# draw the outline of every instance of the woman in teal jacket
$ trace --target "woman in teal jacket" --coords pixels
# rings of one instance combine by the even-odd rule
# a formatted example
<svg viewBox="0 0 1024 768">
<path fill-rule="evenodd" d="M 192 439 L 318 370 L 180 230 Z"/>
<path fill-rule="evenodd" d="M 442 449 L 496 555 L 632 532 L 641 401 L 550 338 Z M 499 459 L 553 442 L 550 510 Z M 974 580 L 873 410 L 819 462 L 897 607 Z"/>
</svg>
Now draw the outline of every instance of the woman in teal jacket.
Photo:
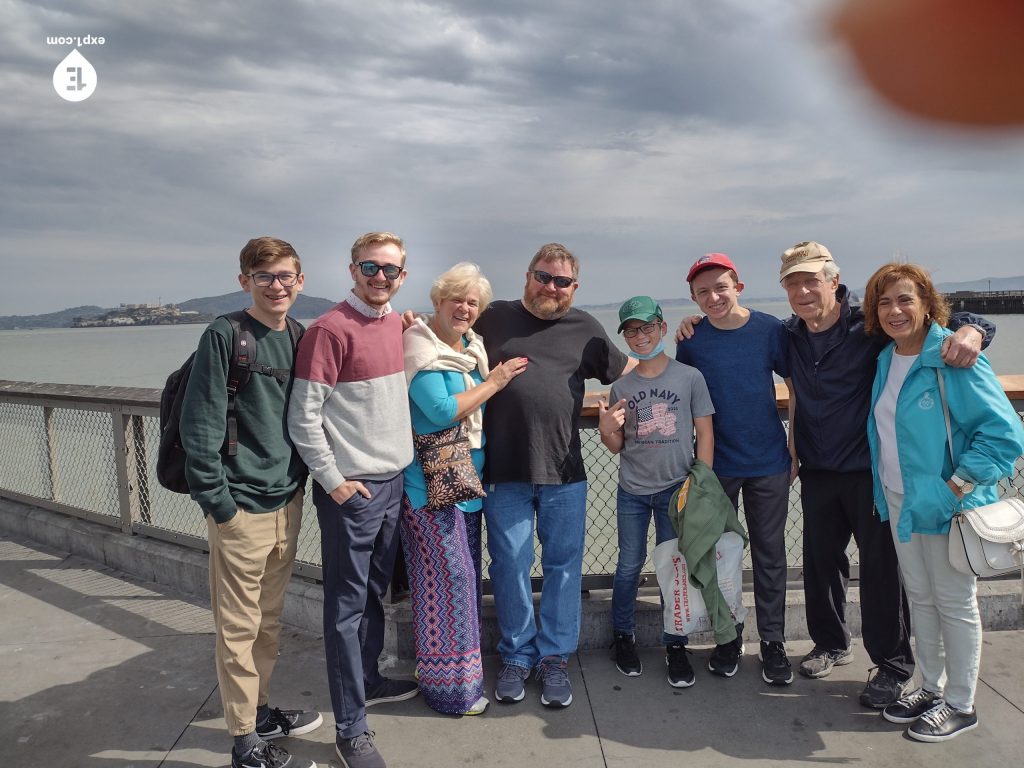
<svg viewBox="0 0 1024 768">
<path fill-rule="evenodd" d="M 978 725 L 974 702 L 982 640 L 974 576 L 958 572 L 949 564 L 948 547 L 950 520 L 960 510 L 996 501 L 998 480 L 1009 477 L 1024 448 L 1024 428 L 984 356 L 971 368 L 947 368 L 940 355 L 950 309 L 924 269 L 915 265 L 892 263 L 881 268 L 868 280 L 864 310 L 866 331 L 886 334 L 894 341 L 879 354 L 868 425 L 876 508 L 882 520 L 889 520 L 909 601 L 922 686 L 883 710 L 883 717 L 892 722 L 909 724 L 907 735 L 921 741 L 942 742 Z M 950 456 L 937 377 L 942 376 L 951 421 L 954 462 Z"/>
</svg>

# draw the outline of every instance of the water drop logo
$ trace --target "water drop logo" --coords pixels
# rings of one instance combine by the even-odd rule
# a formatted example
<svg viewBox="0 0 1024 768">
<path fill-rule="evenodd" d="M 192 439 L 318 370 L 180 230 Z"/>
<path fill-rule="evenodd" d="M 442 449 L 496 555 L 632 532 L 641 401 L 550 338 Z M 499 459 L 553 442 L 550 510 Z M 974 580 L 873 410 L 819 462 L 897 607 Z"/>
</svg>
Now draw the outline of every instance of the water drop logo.
<svg viewBox="0 0 1024 768">
<path fill-rule="evenodd" d="M 61 98 L 71 102 L 80 102 L 90 97 L 96 89 L 97 81 L 97 74 L 95 69 L 92 65 L 76 48 L 63 59 L 53 72 L 53 85 L 56 92 Z"/>
</svg>

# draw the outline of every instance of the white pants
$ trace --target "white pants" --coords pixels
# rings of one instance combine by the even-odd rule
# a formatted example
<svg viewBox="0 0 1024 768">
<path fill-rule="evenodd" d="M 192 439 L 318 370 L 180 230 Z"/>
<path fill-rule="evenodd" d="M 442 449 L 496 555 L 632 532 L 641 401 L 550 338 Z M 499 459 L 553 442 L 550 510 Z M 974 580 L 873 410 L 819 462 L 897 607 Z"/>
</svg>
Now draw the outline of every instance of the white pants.
<svg viewBox="0 0 1024 768">
<path fill-rule="evenodd" d="M 912 534 L 911 542 L 899 542 L 896 531 L 904 495 L 885 488 L 885 496 L 889 511 L 890 523 L 904 585 L 911 607 L 912 629 L 916 644 L 916 655 L 925 690 L 942 695 L 950 706 L 962 711 L 972 710 L 979 671 L 982 642 L 982 630 L 976 595 L 976 577 L 958 572 L 950 565 L 948 553 L 948 535 Z"/>
</svg>

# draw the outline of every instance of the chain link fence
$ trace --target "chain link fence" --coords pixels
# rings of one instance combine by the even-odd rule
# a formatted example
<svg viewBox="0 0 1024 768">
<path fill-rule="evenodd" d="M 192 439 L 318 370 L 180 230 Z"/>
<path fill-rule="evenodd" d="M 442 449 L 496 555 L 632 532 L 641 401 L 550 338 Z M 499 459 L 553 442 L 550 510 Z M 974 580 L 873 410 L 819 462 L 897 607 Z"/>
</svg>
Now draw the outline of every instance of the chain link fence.
<svg viewBox="0 0 1024 768">
<path fill-rule="evenodd" d="M 99 522 L 132 533 L 176 542 L 204 551 L 207 525 L 198 506 L 187 496 L 166 491 L 156 480 L 155 465 L 159 438 L 158 415 L 159 390 L 57 385 L 38 385 L 0 382 L 0 496 Z M 610 587 L 617 557 L 616 500 L 618 460 L 601 445 L 594 417 L 583 417 L 582 441 L 589 481 L 588 520 L 584 566 L 585 585 L 591 588 Z M 298 573 L 313 578 L 320 578 L 320 550 L 319 529 L 307 484 L 296 567 Z M 801 568 L 801 520 L 798 483 L 791 489 L 786 536 L 789 568 Z M 1024 487 L 1024 461 L 1019 460 L 1012 484 Z M 539 556 L 532 575 L 540 577 Z M 1024 401 L 1014 401 L 1019 414 L 1024 408 Z M 750 569 L 749 553 L 744 567 Z M 653 570 L 649 560 L 645 572 Z"/>
<path fill-rule="evenodd" d="M 610 453 L 601 442 L 595 419 L 585 419 L 581 436 L 588 477 L 588 527 L 584 563 L 584 575 L 609 575 L 614 573 L 617 557 L 616 497 L 618 483 L 618 456 Z M 787 565 L 792 570 L 799 570 L 802 564 L 802 515 L 800 509 L 799 480 L 790 490 L 788 519 L 786 531 Z M 649 531 L 648 552 L 653 552 L 655 537 L 652 523 Z M 744 554 L 744 570 L 749 571 L 751 567 L 749 547 Z M 850 555 L 852 564 L 858 564 L 856 548 L 851 544 Z M 653 573 L 653 563 L 649 557 L 643 569 L 644 573 Z M 739 502 L 740 520 L 744 521 L 742 494 Z"/>
</svg>

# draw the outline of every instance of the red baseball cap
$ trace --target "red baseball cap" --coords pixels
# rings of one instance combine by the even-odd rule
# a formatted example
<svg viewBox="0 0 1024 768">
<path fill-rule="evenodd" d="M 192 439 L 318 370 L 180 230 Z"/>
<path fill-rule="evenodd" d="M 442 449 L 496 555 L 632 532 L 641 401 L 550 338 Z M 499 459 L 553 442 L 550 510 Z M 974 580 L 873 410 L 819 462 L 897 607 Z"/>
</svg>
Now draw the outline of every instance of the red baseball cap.
<svg viewBox="0 0 1024 768">
<path fill-rule="evenodd" d="M 709 253 L 700 257 L 690 268 L 686 280 L 689 284 L 697 274 L 702 271 L 709 268 L 723 268 L 736 272 L 738 278 L 738 271 L 729 257 L 723 253 Z"/>
</svg>

